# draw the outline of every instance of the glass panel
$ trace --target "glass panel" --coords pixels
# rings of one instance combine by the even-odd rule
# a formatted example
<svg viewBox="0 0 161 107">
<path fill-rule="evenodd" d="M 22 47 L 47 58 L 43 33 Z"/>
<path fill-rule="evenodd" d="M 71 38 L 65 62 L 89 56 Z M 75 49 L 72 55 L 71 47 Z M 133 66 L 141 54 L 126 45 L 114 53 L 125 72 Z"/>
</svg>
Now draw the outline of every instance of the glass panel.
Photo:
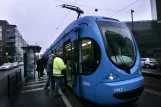
<svg viewBox="0 0 161 107">
<path fill-rule="evenodd" d="M 97 43 L 89 39 L 83 39 L 82 42 L 82 73 L 85 74 L 90 74 L 94 72 L 94 70 L 95 72 L 99 64 L 101 58 L 101 54 L 100 49 Z"/>
<path fill-rule="evenodd" d="M 98 25 L 105 41 L 106 53 L 107 51 L 108 56 L 114 64 L 120 68 L 124 69 L 129 68 L 133 66 L 136 59 L 136 55 L 134 43 L 130 32 L 128 28 L 123 24 L 114 22 L 109 22 L 105 21 L 107 22 L 97 22 Z"/>
<path fill-rule="evenodd" d="M 2 40 L 2 26 L 0 26 L 0 40 Z"/>
<path fill-rule="evenodd" d="M 78 45 L 77 42 L 79 41 L 77 40 L 76 40 L 72 42 L 72 69 L 71 82 L 73 87 L 77 86 L 76 85 L 77 80 L 78 66 L 78 55 L 79 57 L 78 51 L 78 47 L 77 49 Z"/>
<path fill-rule="evenodd" d="M 152 61 L 156 61 L 157 60 L 151 58 L 148 60 Z"/>
<path fill-rule="evenodd" d="M 66 45 L 65 48 L 65 59 L 67 66 L 68 70 L 67 74 L 67 78 L 68 82 L 71 81 L 71 43 L 70 43 Z"/>
</svg>

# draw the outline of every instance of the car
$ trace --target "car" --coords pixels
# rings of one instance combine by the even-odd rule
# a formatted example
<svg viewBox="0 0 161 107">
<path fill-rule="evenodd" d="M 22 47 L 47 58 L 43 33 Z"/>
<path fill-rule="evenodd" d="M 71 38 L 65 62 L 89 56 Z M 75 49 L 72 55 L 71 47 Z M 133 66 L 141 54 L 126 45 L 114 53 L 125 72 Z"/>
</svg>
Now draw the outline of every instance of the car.
<svg viewBox="0 0 161 107">
<path fill-rule="evenodd" d="M 21 65 L 25 65 L 24 64 L 23 62 L 19 62 L 20 67 Z"/>
<path fill-rule="evenodd" d="M 18 67 L 19 65 L 19 63 L 17 62 L 13 62 L 12 65 L 14 67 Z"/>
<path fill-rule="evenodd" d="M 13 67 L 11 63 L 5 63 L 0 66 L 0 71 L 3 71 L 12 69 Z"/>
<path fill-rule="evenodd" d="M 151 68 L 155 68 L 159 66 L 159 63 L 156 59 L 152 58 L 141 58 L 141 63 L 142 67 L 144 67 L 148 69 Z"/>
</svg>

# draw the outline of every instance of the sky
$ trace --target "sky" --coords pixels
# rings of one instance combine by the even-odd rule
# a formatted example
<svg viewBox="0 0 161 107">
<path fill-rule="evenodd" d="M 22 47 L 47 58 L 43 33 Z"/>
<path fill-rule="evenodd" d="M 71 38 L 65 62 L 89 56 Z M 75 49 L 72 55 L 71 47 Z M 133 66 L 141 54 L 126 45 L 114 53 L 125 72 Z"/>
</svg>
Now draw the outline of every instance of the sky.
<svg viewBox="0 0 161 107">
<path fill-rule="evenodd" d="M 130 11 L 132 8 L 135 12 L 134 13 L 134 21 L 141 20 L 151 20 L 151 13 L 150 0 L 0 0 L 0 20 L 6 20 L 11 24 L 17 25 L 17 28 L 29 45 L 34 45 L 36 44 L 41 46 L 42 48 L 41 53 L 42 53 L 50 46 L 63 30 L 69 24 L 77 18 L 77 13 L 66 9 L 60 7 L 59 5 L 66 4 L 75 4 L 75 5 L 80 7 L 84 12 L 84 13 L 81 17 L 90 15 L 97 16 L 101 16 L 110 17 L 118 19 L 122 21 L 131 21 L 131 15 Z M 95 10 L 94 12 L 95 8 L 99 9 L 96 13 Z M 135 3 L 134 4 L 130 6 L 129 6 L 131 3 Z M 127 5 L 128 6 L 130 7 L 124 9 Z M 120 12 L 119 11 L 123 9 L 124 10 Z M 114 15 L 114 14 L 118 12 L 118 14 Z"/>
</svg>

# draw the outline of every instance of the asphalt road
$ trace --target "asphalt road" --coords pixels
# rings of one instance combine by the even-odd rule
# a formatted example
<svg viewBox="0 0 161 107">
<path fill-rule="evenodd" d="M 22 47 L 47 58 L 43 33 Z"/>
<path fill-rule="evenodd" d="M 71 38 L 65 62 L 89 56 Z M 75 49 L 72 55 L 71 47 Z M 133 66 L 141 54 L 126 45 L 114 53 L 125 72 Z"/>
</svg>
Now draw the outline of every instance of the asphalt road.
<svg viewBox="0 0 161 107">
<path fill-rule="evenodd" d="M 142 68 L 142 71 L 144 71 L 152 73 L 157 73 L 161 74 L 161 70 L 159 68 L 157 69 L 146 69 Z"/>
<path fill-rule="evenodd" d="M 17 70 L 21 68 L 23 68 L 23 66 L 19 66 L 19 67 L 11 69 L 7 71 L 0 71 L 0 79 L 6 76 L 11 73 L 16 71 Z"/>
</svg>

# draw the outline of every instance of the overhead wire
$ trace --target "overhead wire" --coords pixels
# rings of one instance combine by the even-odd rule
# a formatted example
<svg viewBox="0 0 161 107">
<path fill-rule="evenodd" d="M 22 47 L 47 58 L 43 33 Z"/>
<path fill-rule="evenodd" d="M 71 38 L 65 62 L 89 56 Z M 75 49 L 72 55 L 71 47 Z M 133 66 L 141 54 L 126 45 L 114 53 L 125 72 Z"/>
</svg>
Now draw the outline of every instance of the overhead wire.
<svg viewBox="0 0 161 107">
<path fill-rule="evenodd" d="M 129 5 L 120 10 L 112 15 L 111 17 L 112 17 L 117 14 L 129 7 L 133 5 L 139 1 L 141 0 L 137 0 L 135 1 Z"/>
</svg>

